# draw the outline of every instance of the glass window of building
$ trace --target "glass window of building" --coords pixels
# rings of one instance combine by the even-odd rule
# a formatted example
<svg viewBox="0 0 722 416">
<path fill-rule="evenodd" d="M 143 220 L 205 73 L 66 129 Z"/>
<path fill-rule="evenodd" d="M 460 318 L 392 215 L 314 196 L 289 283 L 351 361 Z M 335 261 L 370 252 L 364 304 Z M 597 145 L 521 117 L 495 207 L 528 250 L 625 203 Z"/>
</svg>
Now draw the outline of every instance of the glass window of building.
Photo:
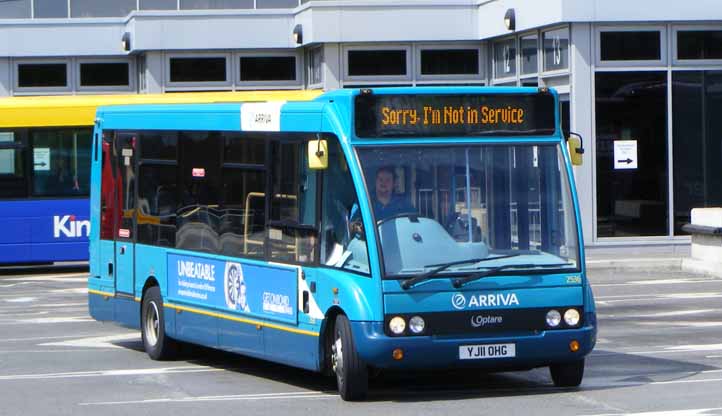
<svg viewBox="0 0 722 416">
<path fill-rule="evenodd" d="M 683 31 L 681 30 L 677 32 L 677 58 L 681 60 L 684 59 L 695 60 L 714 59 L 718 60 L 722 59 L 722 31 Z"/>
<path fill-rule="evenodd" d="M 140 6 L 140 10 L 176 10 L 178 6 L 177 0 L 140 0 L 139 4 Z"/>
<path fill-rule="evenodd" d="M 225 82 L 228 80 L 227 73 L 227 59 L 224 57 L 170 57 L 170 82 L 175 83 L 204 82 Z"/>
<path fill-rule="evenodd" d="M 267 81 L 293 81 L 297 79 L 296 68 L 296 56 L 240 56 L 240 82 Z"/>
<path fill-rule="evenodd" d="M 595 74 L 596 135 L 597 221 L 597 237 L 668 236 L 668 219 L 667 122 L 667 73 L 660 71 L 651 72 L 599 72 Z"/>
<path fill-rule="evenodd" d="M 31 132 L 31 136 L 33 159 L 33 195 L 40 196 L 85 196 L 89 195 L 90 173 L 91 129 L 67 130 L 44 129 Z"/>
<path fill-rule="evenodd" d="M 672 75 L 672 108 L 674 167 L 673 181 L 674 193 L 674 234 L 684 234 L 680 228 L 690 221 L 691 208 L 722 206 L 722 140 L 722 116 L 722 70 L 710 70 L 708 71 L 675 71 Z"/>
<path fill-rule="evenodd" d="M 479 74 L 479 49 L 423 49 L 420 54 L 421 64 L 421 75 L 475 75 Z"/>
<path fill-rule="evenodd" d="M 323 62 L 324 58 L 323 51 L 322 47 L 317 47 L 312 49 L 308 53 L 308 68 L 309 72 L 308 77 L 308 81 L 309 85 L 317 85 L 323 83 Z"/>
<path fill-rule="evenodd" d="M 0 19 L 30 18 L 31 14 L 31 0 L 12 0 L 8 1 L 0 1 Z"/>
<path fill-rule="evenodd" d="M 407 51 L 404 49 L 396 50 L 349 50 L 347 56 L 348 72 L 348 76 L 403 76 L 407 75 Z"/>
<path fill-rule="evenodd" d="M 661 37 L 659 31 L 604 31 L 600 33 L 601 51 L 601 61 L 631 61 L 654 60 L 661 60 Z"/>
<path fill-rule="evenodd" d="M 254 0 L 180 0 L 180 9 L 249 9 L 254 7 Z"/>
<path fill-rule="evenodd" d="M 493 56 L 494 78 L 498 79 L 503 78 L 507 78 L 516 76 L 516 39 L 513 38 L 496 42 L 493 45 Z"/>
<path fill-rule="evenodd" d="M 299 0 L 256 0 L 256 8 L 260 9 L 267 8 L 293 8 L 299 5 Z"/>
<path fill-rule="evenodd" d="M 24 169 L 25 153 L 25 141 L 19 132 L 11 131 L 2 131 L 0 134 L 0 198 L 17 197 L 22 197 L 27 195 L 27 186 L 26 177 Z"/>
<path fill-rule="evenodd" d="M 31 88 L 64 87 L 68 87 L 68 65 L 65 63 L 21 63 L 17 65 L 17 80 L 19 88 Z"/>
<path fill-rule="evenodd" d="M 72 18 L 91 17 L 122 17 L 127 15 L 136 8 L 136 0 L 70 0 L 70 14 Z"/>
<path fill-rule="evenodd" d="M 104 62 L 100 63 L 80 63 L 80 87 L 128 87 L 130 84 L 129 63 L 125 62 Z"/>
<path fill-rule="evenodd" d="M 34 0 L 33 4 L 34 10 L 34 18 L 68 18 L 68 6 L 66 1 L 50 0 Z"/>
<path fill-rule="evenodd" d="M 521 69 L 521 75 L 532 74 L 536 74 L 538 71 L 538 36 L 535 34 L 520 37 Z"/>
<path fill-rule="evenodd" d="M 548 71 L 567 70 L 569 67 L 569 29 L 565 27 L 559 29 L 543 32 L 542 36 L 543 40 L 544 60 L 544 71 Z"/>
</svg>

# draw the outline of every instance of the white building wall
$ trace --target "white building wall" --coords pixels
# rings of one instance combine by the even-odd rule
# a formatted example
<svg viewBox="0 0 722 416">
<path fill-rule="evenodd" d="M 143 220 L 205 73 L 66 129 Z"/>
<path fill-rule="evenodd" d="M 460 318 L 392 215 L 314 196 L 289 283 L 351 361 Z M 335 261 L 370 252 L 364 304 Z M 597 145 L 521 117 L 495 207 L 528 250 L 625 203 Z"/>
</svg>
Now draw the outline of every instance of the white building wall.
<svg viewBox="0 0 722 416">
<path fill-rule="evenodd" d="M 592 28 L 591 24 L 585 23 L 571 24 L 571 36 L 570 59 L 571 72 L 570 89 L 570 130 L 583 136 L 585 149 L 583 166 L 574 167 L 575 178 L 582 219 L 583 232 L 585 246 L 593 242 L 595 210 L 594 201 L 594 166 L 593 109 L 593 65 Z"/>
</svg>

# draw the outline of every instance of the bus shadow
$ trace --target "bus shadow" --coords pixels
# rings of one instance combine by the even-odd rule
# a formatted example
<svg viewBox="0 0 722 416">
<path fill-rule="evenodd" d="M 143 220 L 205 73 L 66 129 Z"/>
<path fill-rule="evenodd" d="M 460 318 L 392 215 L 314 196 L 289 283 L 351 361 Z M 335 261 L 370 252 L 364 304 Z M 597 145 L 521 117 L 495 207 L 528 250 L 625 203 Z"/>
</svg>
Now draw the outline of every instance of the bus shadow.
<svg viewBox="0 0 722 416">
<path fill-rule="evenodd" d="M 618 389 L 664 382 L 668 383 L 687 379 L 705 371 L 716 370 L 716 367 L 688 361 L 620 353 L 606 350 L 597 350 L 587 358 L 585 377 L 581 386 L 577 388 L 554 388 L 547 367 L 519 372 L 488 372 L 477 370 L 389 371 L 373 372 L 369 385 L 368 401 L 422 402 L 440 400 L 464 400 L 484 398 L 498 398 L 555 394 L 567 392 Z M 195 364 L 269 380 L 302 389 L 337 395 L 335 379 L 313 372 L 218 350 L 183 344 L 178 358 Z M 144 348 L 140 342 L 134 341 L 115 344 L 142 353 Z"/>
</svg>

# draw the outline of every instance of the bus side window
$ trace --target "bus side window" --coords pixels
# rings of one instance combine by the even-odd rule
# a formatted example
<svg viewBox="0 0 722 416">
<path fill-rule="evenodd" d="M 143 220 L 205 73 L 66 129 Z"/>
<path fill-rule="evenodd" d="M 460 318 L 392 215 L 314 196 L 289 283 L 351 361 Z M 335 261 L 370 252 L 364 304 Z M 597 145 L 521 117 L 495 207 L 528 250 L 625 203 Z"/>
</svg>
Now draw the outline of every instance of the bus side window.
<svg viewBox="0 0 722 416">
<path fill-rule="evenodd" d="M 329 167 L 323 171 L 323 184 L 321 234 L 321 263 L 327 266 L 345 269 L 365 274 L 369 273 L 368 255 L 366 242 L 362 231 L 355 224 L 359 223 L 361 219 L 358 201 L 352 179 L 342 152 L 336 138 L 329 140 Z"/>
</svg>

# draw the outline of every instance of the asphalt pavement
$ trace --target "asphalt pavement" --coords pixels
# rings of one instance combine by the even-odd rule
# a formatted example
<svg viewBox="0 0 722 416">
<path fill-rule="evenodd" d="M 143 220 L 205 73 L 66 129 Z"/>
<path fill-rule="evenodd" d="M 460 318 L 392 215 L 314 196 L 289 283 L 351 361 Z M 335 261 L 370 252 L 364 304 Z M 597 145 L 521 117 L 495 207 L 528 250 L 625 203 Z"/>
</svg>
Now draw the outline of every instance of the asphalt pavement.
<svg viewBox="0 0 722 416">
<path fill-rule="evenodd" d="M 307 371 L 202 348 L 188 348 L 179 360 L 167 362 L 151 361 L 143 351 L 139 333 L 113 324 L 96 322 L 88 316 L 85 273 L 58 271 L 3 273 L 0 277 L 0 415 L 146 415 L 169 414 L 198 415 L 335 415 L 339 414 L 586 415 L 722 415 L 722 278 L 692 274 L 674 267 L 626 268 L 612 263 L 589 269 L 598 307 L 599 339 L 596 349 L 588 358 L 584 382 L 579 389 L 554 388 L 546 368 L 516 373 L 485 374 L 474 371 L 394 373 L 382 372 L 371 381 L 368 401 L 348 404 L 338 397 L 333 380 Z"/>
</svg>

